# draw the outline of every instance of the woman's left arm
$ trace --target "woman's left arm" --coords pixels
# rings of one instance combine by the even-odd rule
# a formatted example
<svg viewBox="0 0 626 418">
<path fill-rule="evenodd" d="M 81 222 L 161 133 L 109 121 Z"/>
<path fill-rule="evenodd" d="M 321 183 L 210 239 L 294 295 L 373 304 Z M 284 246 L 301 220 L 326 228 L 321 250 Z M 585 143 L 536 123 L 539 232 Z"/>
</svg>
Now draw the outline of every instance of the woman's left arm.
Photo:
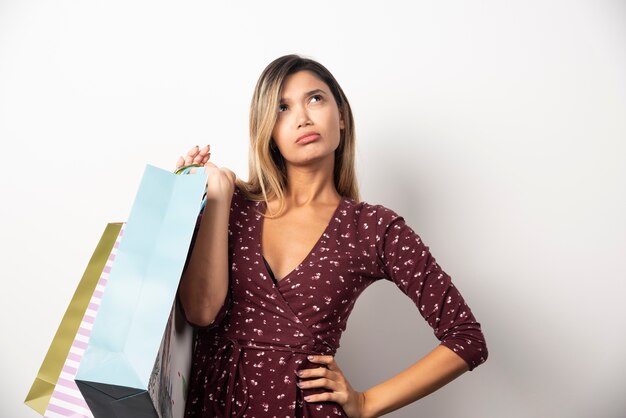
<svg viewBox="0 0 626 418">
<path fill-rule="evenodd" d="M 386 381 L 371 388 L 364 392 L 359 392 L 354 390 L 332 356 L 311 356 L 310 361 L 314 363 L 325 364 L 327 368 L 304 369 L 301 378 L 319 378 L 314 380 L 302 381 L 298 384 L 302 388 L 325 387 L 333 391 L 308 396 L 305 400 L 309 402 L 331 401 L 339 403 L 348 417 L 353 418 L 372 418 L 381 416 L 407 405 L 430 394 L 469 370 L 468 364 L 459 356 L 445 346 L 440 345 L 414 364 Z"/>
<path fill-rule="evenodd" d="M 451 350 L 441 344 L 414 364 L 398 374 L 384 382 L 369 389 L 362 393 L 363 399 L 360 418 L 371 417 L 378 417 L 409 404 L 430 394 L 469 370 L 468 364 Z"/>
<path fill-rule="evenodd" d="M 305 370 L 305 377 L 321 377 L 306 383 L 306 387 L 325 387 L 334 391 L 314 395 L 309 401 L 331 400 L 340 403 L 350 418 L 377 417 L 406 405 L 427 395 L 448 383 L 463 373 L 476 367 L 486 361 L 488 352 L 481 326 L 448 274 L 443 271 L 421 239 L 405 221 L 403 217 L 383 206 L 379 206 L 375 218 L 375 245 L 381 273 L 385 278 L 395 283 L 401 291 L 412 299 L 421 315 L 432 328 L 436 337 L 440 340 L 440 345 L 418 361 L 392 378 L 363 392 L 354 391 L 337 365 L 332 356 L 315 356 L 317 362 L 328 366 Z"/>
</svg>

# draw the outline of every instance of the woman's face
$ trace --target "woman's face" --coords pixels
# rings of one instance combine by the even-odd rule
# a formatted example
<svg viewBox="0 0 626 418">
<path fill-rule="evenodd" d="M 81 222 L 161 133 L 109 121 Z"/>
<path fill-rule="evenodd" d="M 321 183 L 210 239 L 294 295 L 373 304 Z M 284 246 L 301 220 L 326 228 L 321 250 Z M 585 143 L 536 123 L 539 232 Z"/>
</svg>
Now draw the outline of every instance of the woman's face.
<svg viewBox="0 0 626 418">
<path fill-rule="evenodd" d="M 344 122 L 341 116 L 336 102 L 327 84 L 315 76 L 312 72 L 303 70 L 289 75 L 283 83 L 277 121 L 272 132 L 272 136 L 283 157 L 288 164 L 301 165 L 327 158 L 334 158 L 334 152 L 340 143 L 340 129 L 344 129 Z"/>
</svg>

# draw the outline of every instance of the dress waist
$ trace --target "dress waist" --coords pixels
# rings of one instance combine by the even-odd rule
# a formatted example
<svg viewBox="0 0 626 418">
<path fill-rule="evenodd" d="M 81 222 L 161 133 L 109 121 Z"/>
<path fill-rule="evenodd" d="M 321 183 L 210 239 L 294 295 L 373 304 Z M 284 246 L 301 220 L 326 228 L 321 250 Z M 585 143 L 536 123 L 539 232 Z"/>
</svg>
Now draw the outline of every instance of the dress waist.
<svg viewBox="0 0 626 418">
<path fill-rule="evenodd" d="M 298 345 L 291 344 L 289 345 L 255 339 L 251 340 L 236 337 L 223 333 L 216 335 L 216 340 L 220 343 L 227 344 L 231 344 L 236 347 L 246 349 L 256 350 L 279 351 L 288 352 L 296 354 L 317 355 L 334 355 L 336 350 L 328 344 L 320 342 L 316 343 L 311 341 L 302 343 Z"/>
<path fill-rule="evenodd" d="M 216 373 L 211 381 L 217 383 L 216 387 L 227 388 L 221 392 L 227 395 L 223 402 L 225 408 L 224 412 L 214 411 L 216 417 L 224 418 L 241 417 L 247 408 L 249 395 L 247 381 L 244 371 L 240 366 L 244 350 L 281 351 L 293 354 L 310 355 L 334 355 L 334 351 L 325 345 L 323 350 L 316 347 L 308 348 L 311 344 L 303 344 L 297 347 L 256 340 L 248 340 L 237 338 L 223 334 L 216 334 L 217 351 L 214 356 L 222 359 L 221 370 Z M 234 399 L 234 391 L 235 383 L 240 384 L 245 399 L 238 400 Z M 241 404 L 238 411 L 233 411 L 233 403 Z M 298 399 L 302 395 L 301 390 L 297 387 Z"/>
</svg>

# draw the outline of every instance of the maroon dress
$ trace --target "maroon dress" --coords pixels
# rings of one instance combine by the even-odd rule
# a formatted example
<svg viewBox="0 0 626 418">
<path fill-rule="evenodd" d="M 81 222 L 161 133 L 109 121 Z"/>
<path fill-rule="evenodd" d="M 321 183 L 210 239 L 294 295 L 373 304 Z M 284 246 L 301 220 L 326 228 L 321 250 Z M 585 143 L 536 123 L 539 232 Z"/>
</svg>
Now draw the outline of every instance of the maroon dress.
<svg viewBox="0 0 626 418">
<path fill-rule="evenodd" d="M 308 395 L 329 390 L 324 388 L 300 389 L 297 385 L 296 369 L 323 367 L 306 359 L 307 354 L 335 355 L 349 316 L 358 297 L 368 286 L 380 279 L 392 281 L 415 303 L 421 315 L 433 329 L 437 339 L 467 362 L 471 370 L 486 360 L 488 353 L 481 327 L 446 273 L 442 270 L 418 235 L 406 224 L 402 216 L 381 205 L 372 205 L 343 196 L 324 231 L 305 259 L 292 271 L 277 282 L 261 254 L 261 213 L 265 213 L 266 204 L 245 199 L 242 192 L 236 187 L 232 198 L 229 229 L 230 290 L 225 302 L 214 321 L 207 327 L 197 329 L 195 347 L 187 397 L 186 418 L 213 417 L 307 417 L 312 418 L 347 417 L 340 405 L 334 402 L 307 402 L 302 399 Z"/>
</svg>

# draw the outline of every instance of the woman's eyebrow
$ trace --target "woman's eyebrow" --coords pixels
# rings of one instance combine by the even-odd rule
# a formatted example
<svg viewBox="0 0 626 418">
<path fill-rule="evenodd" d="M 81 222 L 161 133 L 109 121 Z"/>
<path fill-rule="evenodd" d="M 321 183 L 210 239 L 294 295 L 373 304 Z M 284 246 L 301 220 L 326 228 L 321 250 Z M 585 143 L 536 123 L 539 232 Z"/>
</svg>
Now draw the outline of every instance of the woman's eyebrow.
<svg viewBox="0 0 626 418">
<path fill-rule="evenodd" d="M 312 95 L 321 93 L 326 94 L 326 93 L 324 90 L 320 89 L 315 89 L 304 93 L 303 97 L 307 97 Z M 290 99 L 282 97 L 280 99 L 280 104 L 285 103 L 290 101 Z"/>
</svg>

